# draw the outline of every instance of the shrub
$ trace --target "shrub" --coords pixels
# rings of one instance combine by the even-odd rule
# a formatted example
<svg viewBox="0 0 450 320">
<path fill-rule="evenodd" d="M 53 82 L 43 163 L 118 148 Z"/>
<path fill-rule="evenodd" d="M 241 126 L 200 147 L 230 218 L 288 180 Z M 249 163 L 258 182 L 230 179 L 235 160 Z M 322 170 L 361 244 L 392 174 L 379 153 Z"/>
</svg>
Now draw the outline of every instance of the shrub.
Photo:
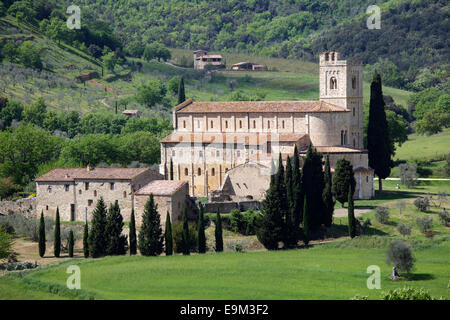
<svg viewBox="0 0 450 320">
<path fill-rule="evenodd" d="M 415 199 L 414 204 L 417 208 L 418 210 L 422 212 L 426 212 L 429 208 L 430 204 L 430 201 L 428 197 L 419 197 Z"/>
<path fill-rule="evenodd" d="M 401 183 L 407 186 L 408 188 L 412 186 L 416 185 L 418 176 L 417 175 L 417 164 L 410 164 L 404 163 L 399 165 L 399 174 L 401 181 Z"/>
<path fill-rule="evenodd" d="M 182 253 L 183 251 L 182 237 L 183 225 L 181 221 L 177 221 L 172 224 L 173 243 L 174 245 L 174 251 L 177 253 Z M 193 252 L 197 251 L 197 223 L 195 222 L 188 222 L 189 234 L 189 247 L 191 252 Z"/>
<path fill-rule="evenodd" d="M 420 217 L 416 219 L 416 222 L 419 228 L 422 233 L 425 233 L 429 231 L 432 231 L 433 226 L 433 222 L 432 218 L 428 216 L 423 216 L 425 217 Z"/>
<path fill-rule="evenodd" d="M 39 223 L 36 221 L 27 218 L 22 215 L 18 214 L 15 214 L 7 216 L 0 216 L 0 225 L 6 228 L 7 232 L 11 234 L 14 233 L 18 236 L 26 238 L 37 243 L 38 239 Z M 53 219 L 46 217 L 44 217 L 46 233 L 51 231 L 52 226 L 53 228 Z"/>
<path fill-rule="evenodd" d="M 403 236 L 410 235 L 411 233 L 411 226 L 408 224 L 403 223 L 399 223 L 397 227 L 398 232 Z"/>
<path fill-rule="evenodd" d="M 389 292 L 382 292 L 381 297 L 384 300 L 433 300 L 433 298 L 427 291 L 422 288 L 415 288 L 405 287 L 403 288 L 399 288 L 392 290 L 387 291 Z"/>
<path fill-rule="evenodd" d="M 12 249 L 13 241 L 11 235 L 7 233 L 4 227 L 0 226 L 0 260 L 6 259 L 13 252 Z"/>
<path fill-rule="evenodd" d="M 400 271 L 405 271 L 408 273 L 411 271 L 414 265 L 415 259 L 413 256 L 411 247 L 405 242 L 401 240 L 393 240 L 389 245 L 387 252 L 387 264 L 393 264 Z"/>
<path fill-rule="evenodd" d="M 242 244 L 236 244 L 235 247 L 235 251 L 238 252 L 243 252 L 243 248 Z"/>
<path fill-rule="evenodd" d="M 377 207 L 376 209 L 375 216 L 376 220 L 381 223 L 383 224 L 387 224 L 389 219 L 389 212 L 388 208 L 384 207 Z"/>
<path fill-rule="evenodd" d="M 250 209 L 243 213 L 241 213 L 237 208 L 231 211 L 229 217 L 229 221 L 232 232 L 237 232 L 244 235 L 255 235 L 256 212 L 254 210 Z"/>
<path fill-rule="evenodd" d="M 443 211 L 439 212 L 439 219 L 440 223 L 444 226 L 450 226 L 450 212 L 447 212 L 444 207 Z"/>
<path fill-rule="evenodd" d="M 0 264 L 0 270 L 5 270 L 10 271 L 19 270 L 32 269 L 37 267 L 38 266 L 36 262 L 24 261 L 26 262 L 19 262 L 9 263 Z"/>
</svg>

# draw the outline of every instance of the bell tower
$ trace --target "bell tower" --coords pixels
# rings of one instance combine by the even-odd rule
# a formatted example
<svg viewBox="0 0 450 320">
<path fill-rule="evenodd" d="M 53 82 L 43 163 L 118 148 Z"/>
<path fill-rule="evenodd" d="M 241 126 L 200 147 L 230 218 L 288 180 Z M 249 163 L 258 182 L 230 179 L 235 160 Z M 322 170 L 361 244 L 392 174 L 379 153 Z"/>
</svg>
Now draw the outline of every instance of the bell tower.
<svg viewBox="0 0 450 320">
<path fill-rule="evenodd" d="M 340 53 L 336 52 L 325 52 L 320 55 L 320 69 L 319 73 L 320 81 L 320 87 L 319 100 L 348 109 L 349 111 L 348 128 L 343 129 L 345 135 L 344 144 L 350 147 L 361 149 L 363 148 L 363 67 L 361 63 L 352 61 L 340 60 Z"/>
</svg>

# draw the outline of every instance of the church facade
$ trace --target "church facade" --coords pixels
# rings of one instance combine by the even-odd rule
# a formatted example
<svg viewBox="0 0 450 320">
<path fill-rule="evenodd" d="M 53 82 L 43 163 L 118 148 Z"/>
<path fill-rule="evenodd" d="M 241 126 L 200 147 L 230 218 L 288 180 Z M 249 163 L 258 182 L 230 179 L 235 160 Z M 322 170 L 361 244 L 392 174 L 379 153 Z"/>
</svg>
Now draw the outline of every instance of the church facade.
<svg viewBox="0 0 450 320">
<path fill-rule="evenodd" d="M 367 151 L 363 149 L 363 71 L 361 63 L 341 60 L 338 52 L 325 52 L 320 55 L 320 92 L 318 101 L 243 101 L 221 102 L 199 102 L 189 99 L 173 109 L 173 120 L 174 132 L 161 141 L 161 159 L 160 172 L 168 179 L 171 175 L 174 180 L 183 180 L 188 182 L 190 195 L 196 197 L 205 197 L 221 191 L 232 197 L 258 199 L 264 197 L 264 189 L 270 179 L 271 162 L 279 160 L 277 155 L 281 152 L 283 161 L 293 154 L 295 144 L 302 156 L 311 143 L 320 152 L 330 157 L 332 171 L 338 158 L 346 158 L 353 164 L 357 186 L 354 198 L 365 199 L 373 197 L 373 170 L 369 168 Z M 254 172 L 256 167 L 261 168 L 259 176 Z"/>
</svg>

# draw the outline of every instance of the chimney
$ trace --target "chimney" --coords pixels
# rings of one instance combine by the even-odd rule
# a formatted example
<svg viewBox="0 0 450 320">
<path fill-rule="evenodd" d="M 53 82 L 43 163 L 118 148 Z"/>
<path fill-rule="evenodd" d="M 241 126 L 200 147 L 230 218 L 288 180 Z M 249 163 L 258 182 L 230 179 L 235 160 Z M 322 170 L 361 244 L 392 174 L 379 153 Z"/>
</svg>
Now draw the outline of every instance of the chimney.
<svg viewBox="0 0 450 320">
<path fill-rule="evenodd" d="M 87 165 L 87 170 L 88 172 L 94 170 L 94 167 L 90 164 Z"/>
</svg>

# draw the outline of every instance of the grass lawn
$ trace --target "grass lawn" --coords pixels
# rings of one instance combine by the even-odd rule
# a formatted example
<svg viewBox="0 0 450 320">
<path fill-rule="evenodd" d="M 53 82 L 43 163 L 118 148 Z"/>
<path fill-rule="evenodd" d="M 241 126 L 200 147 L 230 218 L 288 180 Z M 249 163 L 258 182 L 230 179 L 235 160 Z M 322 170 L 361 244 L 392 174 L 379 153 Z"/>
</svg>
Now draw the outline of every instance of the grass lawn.
<svg viewBox="0 0 450 320">
<path fill-rule="evenodd" d="M 195 254 L 188 256 L 181 255 L 152 257 L 133 256 L 107 257 L 99 259 L 66 258 L 56 265 L 41 263 L 42 269 L 20 273 L 12 272 L 5 276 L 0 276 L 0 299 L 64 299 L 68 298 L 123 299 L 349 299 L 357 295 L 366 295 L 373 299 L 380 299 L 380 290 L 368 290 L 365 283 L 369 275 L 366 271 L 369 265 L 378 265 L 381 269 L 381 283 L 382 291 L 405 286 L 423 287 L 436 297 L 450 298 L 448 286 L 450 278 L 450 228 L 442 226 L 438 221 L 437 212 L 442 209 L 432 207 L 427 213 L 419 212 L 412 203 L 417 195 L 438 190 L 448 190 L 450 181 L 429 181 L 416 188 L 395 190 L 396 181 L 385 181 L 384 186 L 386 191 L 373 199 L 356 201 L 356 208 L 372 208 L 369 212 L 362 214 L 363 220 L 370 218 L 372 223 L 365 236 L 347 239 L 347 217 L 335 218 L 328 239 L 321 245 L 316 244 L 307 249 L 284 250 L 268 252 L 262 248 L 255 236 L 243 236 L 224 229 L 224 243 L 226 252 L 218 254 L 210 252 L 204 255 Z M 391 240 L 402 238 L 396 228 L 401 221 L 412 225 L 412 234 L 404 239 L 411 244 L 417 261 L 413 273 L 402 280 L 394 282 L 388 279 L 392 268 L 386 264 L 386 248 Z M 76 292 L 66 289 L 67 267 L 73 264 L 79 265 L 81 270 L 81 290 Z M 428 239 L 419 231 L 414 219 L 425 214 L 433 218 L 434 239 Z M 374 217 L 374 208 L 379 205 L 387 206 L 390 210 L 389 224 L 381 224 Z M 206 228 L 208 247 L 214 247 L 214 226 Z M 245 253 L 234 253 L 233 248 L 238 242 L 244 247 Z M 395 205 L 399 200 L 406 201 L 406 206 L 401 213 Z M 54 262 L 59 260 L 50 256 L 46 260 Z M 450 209 L 448 201 L 441 206 Z M 36 252 L 37 244 L 34 243 L 32 252 Z M 82 257 L 79 248 L 76 257 Z"/>
<path fill-rule="evenodd" d="M 72 264 L 78 264 L 81 270 L 81 288 L 93 294 L 96 299 L 348 299 L 356 295 L 366 295 L 374 299 L 379 298 L 380 291 L 367 289 L 366 281 L 369 276 L 366 272 L 368 265 L 377 265 L 381 268 L 382 278 L 381 283 L 382 291 L 405 286 L 425 287 L 433 295 L 449 298 L 448 290 L 450 255 L 450 241 L 429 248 L 415 251 L 417 260 L 415 271 L 408 281 L 391 282 L 388 278 L 392 268 L 385 263 L 385 249 L 334 248 L 325 245 L 306 249 L 271 252 L 228 253 L 184 256 L 180 255 L 171 256 L 149 257 L 136 256 L 110 257 L 93 260 L 75 259 L 44 270 L 28 274 L 23 278 L 34 288 L 41 286 L 56 288 L 65 286 L 68 275 L 65 269 Z M 22 284 L 0 278 L 0 287 L 8 292 L 3 298 L 28 296 L 16 291 L 9 292 L 9 287 L 21 288 Z M 36 293 L 31 291 L 30 296 L 43 298 Z"/>
<path fill-rule="evenodd" d="M 448 154 L 450 151 L 450 129 L 446 129 L 442 132 L 431 136 L 423 136 L 416 134 L 412 134 L 408 136 L 408 140 L 399 147 L 397 146 L 396 154 L 395 159 L 407 160 L 416 159 L 414 158 L 421 159 L 430 158 Z"/>
</svg>

